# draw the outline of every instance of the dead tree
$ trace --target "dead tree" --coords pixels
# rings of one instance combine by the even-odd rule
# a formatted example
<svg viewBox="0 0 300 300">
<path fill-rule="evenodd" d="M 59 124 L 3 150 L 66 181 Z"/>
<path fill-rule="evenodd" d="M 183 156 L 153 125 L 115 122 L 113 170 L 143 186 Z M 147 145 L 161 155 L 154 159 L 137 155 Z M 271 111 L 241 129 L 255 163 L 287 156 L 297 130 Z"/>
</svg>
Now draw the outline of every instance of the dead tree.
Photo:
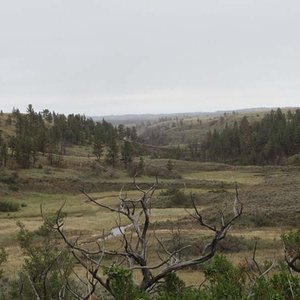
<svg viewBox="0 0 300 300">
<path fill-rule="evenodd" d="M 117 208 L 102 203 L 93 197 L 83 189 L 82 192 L 90 202 L 106 210 L 116 213 L 117 224 L 120 233 L 122 245 L 121 249 L 106 249 L 105 241 L 105 237 L 94 241 L 94 248 L 92 248 L 90 243 L 83 245 L 78 239 L 71 241 L 64 232 L 64 223 L 61 217 L 62 208 L 58 211 L 56 222 L 56 228 L 66 244 L 70 249 L 77 262 L 84 267 L 89 275 L 89 279 L 90 291 L 84 296 L 76 295 L 80 299 L 87 299 L 95 290 L 96 284 L 100 284 L 104 288 L 113 295 L 113 291 L 110 285 L 109 278 L 100 272 L 104 265 L 104 258 L 114 257 L 115 259 L 119 259 L 121 265 L 125 264 L 128 269 L 140 271 L 142 280 L 139 284 L 140 289 L 150 291 L 162 280 L 170 273 L 193 266 L 202 264 L 212 258 L 216 252 L 218 243 L 224 238 L 234 223 L 242 214 L 243 206 L 239 199 L 238 190 L 236 189 L 232 216 L 225 221 L 224 210 L 221 214 L 219 226 L 209 224 L 205 222 L 201 212 L 197 207 L 194 199 L 192 196 L 193 212 L 189 212 L 190 216 L 197 221 L 198 224 L 212 234 L 210 242 L 204 247 L 202 252 L 197 257 L 190 259 L 184 259 L 181 253 L 190 246 L 187 245 L 173 251 L 169 251 L 167 247 L 154 231 L 149 230 L 151 213 L 151 200 L 158 185 L 158 180 L 147 189 L 141 188 L 134 179 L 135 188 L 142 194 L 139 198 L 134 199 L 128 198 L 121 190 L 119 198 L 120 203 Z M 149 235 L 151 231 L 154 235 L 155 239 L 162 251 L 157 253 L 159 260 L 158 264 L 152 265 L 149 262 Z M 121 219 L 124 217 L 132 228 L 126 233 L 121 226 Z"/>
</svg>

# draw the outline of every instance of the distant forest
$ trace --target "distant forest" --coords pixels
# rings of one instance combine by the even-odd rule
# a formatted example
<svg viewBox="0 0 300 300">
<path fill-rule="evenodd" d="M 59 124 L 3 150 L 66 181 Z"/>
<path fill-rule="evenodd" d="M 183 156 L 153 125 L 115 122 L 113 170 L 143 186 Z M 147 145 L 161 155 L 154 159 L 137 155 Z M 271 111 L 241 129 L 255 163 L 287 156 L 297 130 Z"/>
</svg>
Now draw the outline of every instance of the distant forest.
<svg viewBox="0 0 300 300">
<path fill-rule="evenodd" d="M 18 109 L 14 109 L 12 113 L 6 118 L 4 126 L 15 126 L 15 131 L 13 135 L 5 136 L 0 132 L 0 166 L 6 166 L 15 163 L 22 168 L 36 167 L 37 156 L 39 153 L 46 157 L 50 165 L 58 165 L 62 155 L 66 154 L 66 147 L 72 145 L 92 145 L 95 157 L 99 160 L 105 155 L 105 161 L 113 166 L 116 162 L 117 158 L 121 154 L 122 159 L 126 165 L 132 160 L 133 155 L 138 153 L 138 147 L 135 143 L 137 140 L 137 135 L 135 127 L 126 127 L 122 125 L 115 127 L 103 119 L 101 122 L 94 122 L 93 119 L 79 114 L 70 114 L 67 116 L 53 112 L 46 109 L 41 112 L 35 112 L 32 105 L 28 105 L 26 114 L 22 114 Z"/>
<path fill-rule="evenodd" d="M 188 147 L 188 151 L 190 159 L 194 159 L 202 161 L 211 161 L 232 163 L 245 164 L 256 164 L 260 165 L 267 164 L 277 164 L 281 163 L 287 158 L 300 153 L 300 109 L 296 109 L 294 113 L 290 111 L 284 113 L 279 108 L 275 111 L 273 110 L 267 114 L 259 121 L 249 123 L 248 119 L 245 115 L 240 122 L 235 122 L 233 126 L 229 126 L 226 124 L 224 129 L 220 131 L 209 131 L 204 142 L 200 144 L 194 143 L 190 143 Z"/>
<path fill-rule="evenodd" d="M 258 165 L 283 163 L 289 158 L 294 156 L 299 164 L 300 142 L 300 109 L 284 113 L 281 109 L 273 110 L 258 121 L 249 122 L 247 116 L 229 125 L 225 123 L 222 129 L 207 130 L 206 136 L 202 142 L 197 142 L 197 135 L 194 142 L 188 142 L 184 145 L 174 147 L 144 144 L 142 136 L 138 136 L 136 127 L 126 127 L 121 124 L 116 126 L 104 120 L 96 122 L 91 118 L 78 114 L 71 114 L 67 115 L 51 112 L 47 109 L 40 112 L 35 112 L 32 105 L 28 105 L 27 112 L 23 115 L 17 108 L 1 119 L 2 127 L 14 127 L 13 134 L 5 134 L 0 131 L 0 166 L 17 167 L 25 168 L 36 167 L 38 154 L 45 157 L 49 165 L 56 166 L 60 165 L 61 156 L 66 154 L 66 147 L 73 145 L 90 145 L 97 161 L 101 160 L 113 166 L 120 162 L 128 169 L 136 156 L 147 155 L 172 159 L 178 159 L 221 162 L 235 164 L 254 164 Z M 222 123 L 227 121 L 221 115 Z M 155 142 L 159 141 L 158 137 Z"/>
</svg>

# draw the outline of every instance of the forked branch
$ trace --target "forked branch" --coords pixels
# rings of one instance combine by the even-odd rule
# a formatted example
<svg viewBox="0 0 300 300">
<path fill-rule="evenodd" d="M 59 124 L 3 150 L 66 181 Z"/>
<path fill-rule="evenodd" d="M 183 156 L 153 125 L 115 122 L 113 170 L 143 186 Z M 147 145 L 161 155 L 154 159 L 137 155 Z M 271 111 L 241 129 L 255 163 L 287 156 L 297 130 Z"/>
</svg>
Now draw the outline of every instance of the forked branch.
<svg viewBox="0 0 300 300">
<path fill-rule="evenodd" d="M 243 209 L 243 204 L 240 202 L 237 187 L 235 189 L 235 196 L 233 206 L 233 215 L 226 221 L 223 211 L 221 215 L 219 226 L 211 225 L 204 221 L 201 210 L 197 206 L 194 197 L 191 197 L 193 212 L 187 211 L 197 222 L 201 226 L 213 234 L 211 240 L 197 257 L 190 259 L 186 259 L 181 253 L 192 245 L 183 245 L 172 251 L 171 252 L 168 248 L 158 236 L 155 230 L 150 232 L 151 216 L 151 201 L 158 184 L 158 180 L 147 189 L 141 188 L 136 182 L 136 178 L 134 178 L 134 185 L 136 190 L 140 192 L 140 197 L 133 199 L 128 198 L 127 194 L 123 195 L 123 187 L 120 192 L 119 199 L 119 205 L 115 207 L 104 204 L 93 197 L 82 188 L 83 195 L 92 203 L 104 209 L 116 214 L 117 224 L 120 233 L 122 248 L 117 250 L 110 250 L 105 248 L 105 238 L 95 240 L 96 250 L 91 250 L 90 247 L 85 247 L 76 238 L 73 242 L 67 237 L 63 229 L 64 224 L 61 216 L 62 206 L 58 212 L 56 220 L 56 227 L 66 245 L 69 247 L 76 261 L 85 268 L 92 278 L 91 285 L 92 290 L 94 291 L 96 282 L 102 286 L 113 295 L 113 292 L 108 278 L 101 274 L 100 270 L 104 265 L 104 259 L 107 257 L 113 257 L 116 259 L 120 259 L 121 263 L 128 262 L 127 268 L 140 271 L 142 279 L 139 285 L 141 289 L 150 290 L 169 274 L 185 268 L 204 263 L 213 257 L 216 251 L 218 243 L 224 238 L 236 220 L 241 216 Z M 154 238 L 162 252 L 157 251 L 158 259 L 161 261 L 153 265 L 149 263 L 149 233 L 154 234 Z M 124 216 L 127 223 L 131 228 L 130 233 L 126 233 L 122 228 L 121 219 L 124 223 Z"/>
</svg>

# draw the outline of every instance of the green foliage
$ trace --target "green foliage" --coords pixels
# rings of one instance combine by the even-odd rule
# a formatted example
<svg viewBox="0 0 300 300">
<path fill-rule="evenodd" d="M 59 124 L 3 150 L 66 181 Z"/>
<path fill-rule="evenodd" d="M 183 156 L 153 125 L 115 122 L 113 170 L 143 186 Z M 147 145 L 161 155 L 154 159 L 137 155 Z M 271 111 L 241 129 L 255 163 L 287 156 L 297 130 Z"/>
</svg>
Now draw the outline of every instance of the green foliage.
<svg viewBox="0 0 300 300">
<path fill-rule="evenodd" d="M 162 290 L 164 291 L 166 296 L 171 298 L 175 298 L 182 294 L 185 288 L 185 283 L 175 274 L 177 273 L 169 273 L 165 278 L 164 282 L 162 286 Z"/>
<path fill-rule="evenodd" d="M 205 267 L 204 272 L 206 280 L 208 280 L 209 284 L 207 287 L 207 292 L 211 295 L 212 299 L 241 299 L 245 298 L 245 290 L 244 288 L 246 280 L 246 276 L 243 270 L 235 267 L 233 265 L 225 256 L 221 255 L 216 255 L 213 261 Z"/>
<path fill-rule="evenodd" d="M 284 243 L 285 247 L 285 249 L 289 255 L 291 257 L 300 255 L 300 229 L 296 230 L 292 230 L 282 235 L 282 239 Z"/>
<path fill-rule="evenodd" d="M 4 248 L 0 248 L 0 280 L 3 274 L 3 269 L 1 269 L 1 268 L 4 262 L 5 263 L 7 259 L 7 254 Z"/>
<path fill-rule="evenodd" d="M 171 187 L 164 191 L 160 192 L 160 196 L 161 196 L 172 204 L 175 205 L 176 205 L 176 207 L 180 206 L 184 206 L 187 205 L 188 201 L 190 201 L 190 197 L 185 194 L 181 189 L 175 187 Z"/>
<path fill-rule="evenodd" d="M 266 277 L 261 277 L 257 279 L 253 288 L 251 292 L 251 299 L 256 300 L 264 299 L 265 300 L 271 300 L 300 299 L 300 282 L 298 277 L 292 275 L 287 271 L 283 270 L 278 273 L 273 275 L 270 279 Z"/>
<path fill-rule="evenodd" d="M 60 155 L 66 155 L 66 147 L 70 145 L 93 145 L 93 151 L 98 161 L 102 156 L 107 147 L 106 159 L 113 167 L 118 159 L 120 139 L 127 138 L 123 154 L 124 162 L 127 164 L 131 162 L 134 153 L 132 144 L 137 141 L 136 127 L 128 128 L 120 125 L 119 130 L 109 123 L 104 120 L 95 123 L 92 118 L 87 118 L 83 115 L 73 114 L 68 115 L 52 113 L 46 108 L 41 112 L 35 112 L 31 104 L 29 103 L 26 114 L 21 114 L 18 109 L 14 110 L 11 117 L 14 121 L 15 129 L 15 135 L 11 136 L 5 140 L 0 133 L 0 166 L 6 166 L 8 160 L 18 167 L 25 168 L 35 167 L 39 153 L 46 154 L 48 162 L 51 166 L 60 166 L 61 162 Z M 126 144 L 130 143 L 131 148 Z"/>
<path fill-rule="evenodd" d="M 140 175 L 144 173 L 145 165 L 145 163 L 143 157 L 140 157 L 139 160 L 139 164 L 138 162 L 137 169 L 139 175 L 140 173 Z"/>
<path fill-rule="evenodd" d="M 22 295 L 23 299 L 35 299 L 37 294 L 42 300 L 57 299 L 68 277 L 71 283 L 70 275 L 73 267 L 72 259 L 67 250 L 59 245 L 59 238 L 51 223 L 50 218 L 49 221 L 43 223 L 43 224 L 37 231 L 30 231 L 26 229 L 24 225 L 20 222 L 17 223 L 20 229 L 18 235 L 18 241 L 24 255 L 25 259 L 23 266 L 19 274 L 19 280 L 15 282 L 14 287 L 11 292 L 11 296 L 15 299 L 17 298 L 19 292 L 16 286 L 18 285 L 22 291 Z M 67 291 L 63 299 L 71 299 L 69 293 Z"/>
<path fill-rule="evenodd" d="M 1 130 L 0 132 L 0 167 L 3 166 L 5 167 L 7 163 L 8 157 L 8 147 L 7 143 L 2 136 Z"/>
<path fill-rule="evenodd" d="M 20 207 L 19 203 L 12 201 L 1 199 L 0 202 L 0 212 L 14 212 L 19 210 L 20 208 Z"/>
<path fill-rule="evenodd" d="M 8 188 L 12 191 L 18 191 L 19 189 L 18 185 L 17 185 L 13 183 L 12 183 L 8 185 Z"/>
<path fill-rule="evenodd" d="M 300 281 L 299 277 L 293 275 L 284 267 L 271 276 L 266 274 L 261 276 L 260 275 L 270 268 L 271 263 L 267 261 L 261 266 L 261 273 L 257 270 L 249 271 L 245 266 L 241 266 L 235 267 L 224 255 L 216 255 L 212 261 L 203 267 L 205 279 L 204 283 L 201 288 L 187 287 L 182 279 L 180 279 L 176 273 L 171 273 L 167 275 L 154 293 L 152 292 L 151 299 L 162 300 L 224 300 L 244 300 L 248 299 L 257 300 L 277 300 L 300 299 Z M 105 269 L 105 273 L 108 277 L 113 294 L 116 300 L 141 299 L 149 299 L 150 295 L 140 290 L 134 283 L 132 277 L 132 271 L 125 268 L 114 265 Z M 246 275 L 246 272 L 250 272 L 250 275 L 254 281 L 250 280 Z"/>
<path fill-rule="evenodd" d="M 169 159 L 166 165 L 167 170 L 170 172 L 172 172 L 175 166 L 175 164 Z"/>
<path fill-rule="evenodd" d="M 7 293 L 7 288 L 6 290 L 7 282 L 7 281 L 5 277 L 4 276 L 3 264 L 7 261 L 7 253 L 4 248 L 0 248 L 0 299 L 6 299 Z"/>
<path fill-rule="evenodd" d="M 108 146 L 108 150 L 106 158 L 106 160 L 110 165 L 114 167 L 118 158 L 119 151 L 119 147 L 117 142 L 115 138 L 113 136 L 112 138 L 109 142 Z"/>
<path fill-rule="evenodd" d="M 99 162 L 100 160 L 100 159 L 103 153 L 103 142 L 99 139 L 95 140 L 95 141 L 93 145 L 93 153 L 96 157 Z"/>
<path fill-rule="evenodd" d="M 133 159 L 134 153 L 134 147 L 132 143 L 128 141 L 124 141 L 122 147 L 121 151 L 122 159 L 123 162 L 126 169 L 129 165 L 130 165 Z"/>
<path fill-rule="evenodd" d="M 170 147 L 164 156 L 167 158 L 170 158 L 178 160 L 180 159 L 184 159 L 185 157 L 185 153 L 184 149 L 179 146 L 176 147 L 172 146 L 174 147 Z"/>
<path fill-rule="evenodd" d="M 300 299 L 300 281 L 298 277 L 294 276 L 293 276 L 287 271 L 282 271 L 279 273 L 274 275 L 270 280 L 270 285 L 274 290 L 276 294 L 277 292 L 278 298 L 276 299 L 280 299 L 280 297 L 283 299 Z M 275 298 L 274 296 L 273 299 Z"/>
<path fill-rule="evenodd" d="M 267 274 L 260 276 L 262 274 L 270 267 L 270 262 L 265 262 L 263 266 L 261 266 L 261 273 L 259 273 L 257 269 L 252 275 L 255 283 L 246 279 L 246 268 L 242 267 L 238 268 L 233 266 L 233 265 L 226 257 L 217 255 L 210 264 L 207 265 L 204 269 L 205 278 L 207 282 L 204 289 L 208 298 L 206 299 L 234 299 L 275 300 L 300 299 L 300 281 L 299 277 L 293 275 L 284 267 L 273 275 L 271 277 Z"/>
<path fill-rule="evenodd" d="M 16 184 L 18 179 L 18 173 L 16 172 L 12 172 L 4 171 L 0 170 L 0 182 L 1 182 L 5 183 L 9 185 L 12 184 Z"/>
<path fill-rule="evenodd" d="M 275 111 L 272 111 L 264 117 L 261 121 L 250 124 L 246 116 L 241 121 L 239 125 L 236 121 L 233 127 L 230 127 L 226 124 L 225 128 L 221 131 L 214 130 L 213 132 L 208 132 L 205 142 L 202 144 L 201 149 L 197 149 L 197 155 L 200 159 L 224 162 L 232 162 L 244 164 L 255 164 L 282 163 L 288 157 L 299 153 L 300 149 L 300 108 L 293 113 L 289 111 L 286 115 L 279 108 Z M 196 155 L 190 151 L 191 159 Z M 294 161 L 297 162 L 297 157 Z"/>
<path fill-rule="evenodd" d="M 122 300 L 149 299 L 149 296 L 143 291 L 134 283 L 133 278 L 132 271 L 114 264 L 109 267 L 104 268 L 104 274 L 108 276 L 108 278 L 113 295 L 116 300 Z"/>
<path fill-rule="evenodd" d="M 285 254 L 287 261 L 291 264 L 291 268 L 296 271 L 299 272 L 300 268 L 300 229 L 296 230 L 292 230 L 281 236 L 284 243 L 285 249 Z"/>
<path fill-rule="evenodd" d="M 144 174 L 148 176 L 158 176 L 159 178 L 166 179 L 181 179 L 182 177 L 179 173 L 173 170 L 172 172 L 168 171 L 165 167 L 160 168 L 156 166 L 149 164 L 148 163 L 145 167 Z"/>
<path fill-rule="evenodd" d="M 164 281 L 160 286 L 157 294 L 158 294 L 155 298 L 155 299 L 160 300 L 208 300 L 209 298 L 207 294 L 199 289 L 192 288 L 188 287 L 186 287 L 184 281 L 181 280 L 176 274 L 177 273 L 170 273 L 165 277 Z"/>
</svg>

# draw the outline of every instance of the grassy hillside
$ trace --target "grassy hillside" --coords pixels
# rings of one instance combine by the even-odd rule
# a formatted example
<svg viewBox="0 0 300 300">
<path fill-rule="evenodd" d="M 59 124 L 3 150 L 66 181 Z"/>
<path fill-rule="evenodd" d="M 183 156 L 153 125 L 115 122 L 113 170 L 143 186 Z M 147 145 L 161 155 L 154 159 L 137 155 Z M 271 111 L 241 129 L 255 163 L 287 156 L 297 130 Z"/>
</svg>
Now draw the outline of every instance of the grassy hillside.
<svg viewBox="0 0 300 300">
<path fill-rule="evenodd" d="M 260 121 L 265 115 L 271 111 L 271 109 L 253 110 L 230 112 L 223 112 L 211 114 L 205 114 L 181 116 L 167 116 L 158 120 L 150 122 L 145 125 L 137 124 L 138 131 L 145 140 L 147 142 L 151 144 L 157 144 L 177 146 L 178 145 L 185 145 L 193 141 L 201 142 L 204 140 L 208 131 L 218 130 L 219 131 L 225 128 L 225 125 L 233 126 L 234 122 L 240 122 L 245 115 L 250 123 Z M 295 111 L 295 108 L 283 108 L 282 111 L 287 112 L 288 110 Z"/>
<path fill-rule="evenodd" d="M 10 114 L 2 113 L 4 114 L 0 114 L 0 131 L 2 131 L 5 136 L 10 136 L 14 134 L 15 130 L 15 128 L 13 122 L 8 124 L 7 123 L 7 119 L 9 118 Z"/>
</svg>

